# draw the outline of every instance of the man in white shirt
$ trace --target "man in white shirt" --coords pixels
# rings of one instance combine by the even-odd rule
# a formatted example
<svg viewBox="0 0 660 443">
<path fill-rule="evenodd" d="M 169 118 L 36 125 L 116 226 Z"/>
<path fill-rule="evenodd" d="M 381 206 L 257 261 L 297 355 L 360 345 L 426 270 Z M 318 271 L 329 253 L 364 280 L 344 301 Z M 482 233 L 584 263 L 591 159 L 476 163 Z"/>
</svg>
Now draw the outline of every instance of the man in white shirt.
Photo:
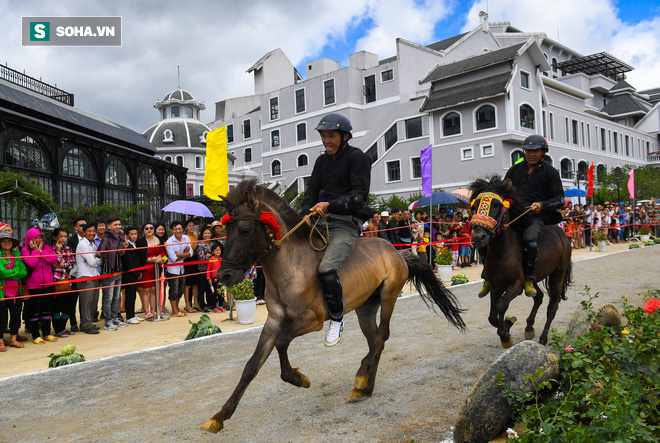
<svg viewBox="0 0 660 443">
<path fill-rule="evenodd" d="M 70 284 L 74 291 L 70 295 L 69 311 L 65 313 L 69 315 L 69 320 L 71 324 L 71 332 L 79 332 L 78 323 L 76 313 L 76 306 L 78 302 L 79 293 L 77 291 L 79 288 L 75 282 Z M 69 246 L 73 252 L 75 252 L 80 241 L 84 240 L 84 232 L 82 228 L 87 223 L 83 217 L 78 217 L 73 221 L 75 233 L 67 240 L 67 246 Z M 74 266 L 70 273 L 70 278 L 73 279 L 77 278 L 77 268 L 74 264 Z"/>
<path fill-rule="evenodd" d="M 192 256 L 189 237 L 183 234 L 183 226 L 181 222 L 177 221 L 171 223 L 171 228 L 173 235 L 167 240 L 165 244 L 168 257 L 168 265 L 176 265 L 166 267 L 166 277 L 168 281 L 169 289 L 168 300 L 169 298 L 172 308 L 172 315 L 178 317 L 182 317 L 186 315 L 179 311 L 179 301 L 184 291 L 184 268 L 183 263 L 184 259 Z"/>
<path fill-rule="evenodd" d="M 96 233 L 95 224 L 86 224 L 82 226 L 84 234 L 84 239 L 79 242 L 76 251 L 76 258 L 77 274 L 78 278 L 94 277 L 99 275 L 97 268 L 101 264 L 102 260 L 94 243 Z M 80 330 L 88 334 L 99 334 L 97 327 L 92 322 L 92 315 L 98 304 L 99 290 L 99 280 L 90 280 L 78 282 L 77 286 L 80 290 L 79 295 Z"/>
</svg>

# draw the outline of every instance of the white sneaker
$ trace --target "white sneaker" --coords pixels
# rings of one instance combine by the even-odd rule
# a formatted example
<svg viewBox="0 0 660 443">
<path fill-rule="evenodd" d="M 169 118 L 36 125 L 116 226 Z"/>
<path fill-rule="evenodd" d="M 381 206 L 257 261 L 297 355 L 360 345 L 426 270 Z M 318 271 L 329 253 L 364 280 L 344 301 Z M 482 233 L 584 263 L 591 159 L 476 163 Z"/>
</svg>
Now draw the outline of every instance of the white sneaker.
<svg viewBox="0 0 660 443">
<path fill-rule="evenodd" d="M 135 317 L 132 318 L 139 320 L 137 321 L 141 322 L 146 320 L 145 319 L 140 317 L 136 315 Z"/>
<path fill-rule="evenodd" d="M 117 318 L 118 319 L 115 319 L 111 322 L 117 327 L 124 327 L 128 326 L 128 324 L 122 321 Z"/>
<path fill-rule="evenodd" d="M 336 321 L 330 320 L 328 329 L 325 340 L 325 346 L 330 347 L 334 346 L 339 343 L 342 337 L 343 327 L 344 323 L 343 320 L 338 322 Z"/>
<path fill-rule="evenodd" d="M 126 323 L 131 324 L 138 324 L 141 322 L 135 317 L 128 319 Z"/>
</svg>

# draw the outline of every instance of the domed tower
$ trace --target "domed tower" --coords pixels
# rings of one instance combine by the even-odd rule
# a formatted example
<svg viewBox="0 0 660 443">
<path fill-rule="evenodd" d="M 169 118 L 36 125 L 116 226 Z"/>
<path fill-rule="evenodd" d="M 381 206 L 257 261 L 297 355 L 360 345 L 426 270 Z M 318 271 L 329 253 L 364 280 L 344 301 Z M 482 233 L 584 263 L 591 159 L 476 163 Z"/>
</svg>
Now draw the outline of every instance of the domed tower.
<svg viewBox="0 0 660 443">
<path fill-rule="evenodd" d="M 205 165 L 206 136 L 210 129 L 200 121 L 200 112 L 206 109 L 205 103 L 196 101 L 190 93 L 179 87 L 173 91 L 165 95 L 163 99 L 154 104 L 160 115 L 160 121 L 148 129 L 143 134 L 157 149 L 157 157 L 188 168 L 186 186 L 186 193 L 187 197 L 202 195 Z"/>
</svg>

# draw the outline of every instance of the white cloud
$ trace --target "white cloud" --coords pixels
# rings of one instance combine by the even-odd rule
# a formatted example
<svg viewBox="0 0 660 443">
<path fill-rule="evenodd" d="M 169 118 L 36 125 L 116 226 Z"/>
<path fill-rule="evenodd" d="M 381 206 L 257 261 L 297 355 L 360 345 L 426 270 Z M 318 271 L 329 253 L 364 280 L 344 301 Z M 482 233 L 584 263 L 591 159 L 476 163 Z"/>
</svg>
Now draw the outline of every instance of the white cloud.
<svg viewBox="0 0 660 443">
<path fill-rule="evenodd" d="M 607 52 L 636 68 L 628 75 L 628 81 L 638 89 L 658 87 L 657 73 L 660 66 L 657 55 L 660 51 L 660 16 L 632 25 L 624 22 L 618 17 L 619 11 L 614 0 L 554 0 L 550 2 L 543 0 L 503 0 L 491 1 L 481 0 L 474 3 L 467 15 L 464 31 L 473 29 L 479 23 L 478 12 L 487 8 L 490 22 L 509 21 L 514 27 L 527 32 L 545 32 L 547 36 L 585 55 L 600 52 Z"/>
</svg>

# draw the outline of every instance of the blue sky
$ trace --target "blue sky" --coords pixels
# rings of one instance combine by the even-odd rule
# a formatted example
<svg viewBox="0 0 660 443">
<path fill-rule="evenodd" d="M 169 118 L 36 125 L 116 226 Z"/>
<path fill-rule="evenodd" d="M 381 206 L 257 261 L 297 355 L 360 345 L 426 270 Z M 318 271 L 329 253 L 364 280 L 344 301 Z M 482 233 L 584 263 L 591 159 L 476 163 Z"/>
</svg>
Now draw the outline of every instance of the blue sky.
<svg viewBox="0 0 660 443">
<path fill-rule="evenodd" d="M 181 86 L 207 105 L 201 120 L 207 123 L 214 119 L 214 103 L 227 98 L 253 94 L 253 78 L 245 71 L 267 52 L 280 47 L 304 76 L 304 64 L 322 57 L 339 61 L 342 67 L 347 65 L 349 55 L 360 50 L 372 51 L 382 59 L 395 55 L 395 40 L 399 37 L 424 45 L 471 30 L 479 24 L 478 11 L 488 9 L 489 21 L 510 21 L 513 26 L 528 32 L 543 32 L 562 43 L 583 54 L 605 51 L 636 67 L 627 80 L 639 89 L 660 87 L 660 2 L 648 0 L 472 0 L 310 0 L 254 0 L 243 2 L 224 0 L 199 0 L 184 4 L 176 0 L 107 1 L 93 0 L 69 0 L 65 2 L 30 0 L 0 2 L 0 62 L 73 93 L 77 107 L 142 132 L 158 121 L 159 115 L 152 105 L 177 86 L 177 65 L 181 65 Z M 86 48 L 22 47 L 20 40 L 21 16 L 87 16 L 122 15 L 123 46 L 119 48 Z"/>
</svg>

